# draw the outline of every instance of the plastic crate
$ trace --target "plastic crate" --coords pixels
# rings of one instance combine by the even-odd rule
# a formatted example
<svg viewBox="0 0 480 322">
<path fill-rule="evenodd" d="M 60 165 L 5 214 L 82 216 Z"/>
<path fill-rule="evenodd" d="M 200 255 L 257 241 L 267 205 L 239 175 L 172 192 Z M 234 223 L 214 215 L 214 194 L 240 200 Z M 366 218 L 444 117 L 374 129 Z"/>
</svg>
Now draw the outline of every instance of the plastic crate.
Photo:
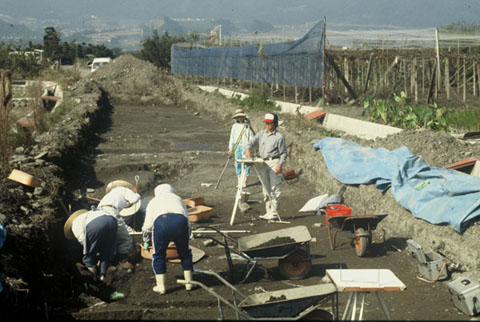
<svg viewBox="0 0 480 322">
<path fill-rule="evenodd" d="M 328 225 L 329 223 L 329 218 L 339 216 L 351 216 L 352 209 L 349 207 L 343 204 L 327 204 L 326 209 L 325 207 L 326 217 L 326 221 Z"/>
</svg>

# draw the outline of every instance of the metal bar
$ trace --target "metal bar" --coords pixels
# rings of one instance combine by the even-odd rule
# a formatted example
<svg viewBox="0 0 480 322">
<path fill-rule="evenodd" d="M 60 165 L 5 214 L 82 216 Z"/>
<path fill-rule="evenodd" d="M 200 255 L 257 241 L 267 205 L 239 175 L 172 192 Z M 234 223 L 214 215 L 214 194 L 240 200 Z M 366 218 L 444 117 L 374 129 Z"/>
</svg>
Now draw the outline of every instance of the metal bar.
<svg viewBox="0 0 480 322">
<path fill-rule="evenodd" d="M 232 157 L 228 157 L 227 160 L 227 161 L 220 175 L 220 177 L 219 177 L 215 186 L 214 189 L 217 189 L 221 180 L 228 165 L 230 160 L 231 160 Z"/>
<path fill-rule="evenodd" d="M 356 312 L 357 306 L 357 300 L 358 294 L 357 292 L 353 292 L 354 296 L 354 300 L 352 308 L 352 314 L 351 321 L 354 321 L 355 319 Z"/>
<path fill-rule="evenodd" d="M 383 297 L 379 292 L 375 292 L 376 295 L 378 300 L 381 305 L 384 312 L 386 316 L 387 320 L 391 320 L 388 308 L 385 303 Z"/>
<path fill-rule="evenodd" d="M 222 230 L 219 232 L 224 233 L 249 233 L 252 231 L 248 230 Z M 193 233 L 202 234 L 214 234 L 218 233 L 218 231 L 208 230 L 210 231 L 204 230 L 206 231 L 200 230 L 195 230 L 191 232 Z"/>
<path fill-rule="evenodd" d="M 237 185 L 237 189 L 234 206 L 233 208 L 230 222 L 230 226 L 232 226 L 234 221 L 235 216 L 239 200 L 240 200 L 241 196 L 242 187 L 241 184 Z M 242 169 L 240 178 L 240 182 L 241 183 L 243 183 L 246 176 L 245 164 L 243 162 L 242 165 Z"/>
<path fill-rule="evenodd" d="M 349 297 L 347 301 L 347 303 L 345 307 L 344 314 L 343 312 L 342 320 L 345 320 L 349 310 L 352 297 L 353 297 L 353 293 L 350 293 Z"/>
<path fill-rule="evenodd" d="M 362 297 L 361 306 L 359 314 L 359 321 L 361 321 L 363 316 L 364 307 L 365 305 L 365 301 L 366 293 L 362 293 Z"/>
</svg>

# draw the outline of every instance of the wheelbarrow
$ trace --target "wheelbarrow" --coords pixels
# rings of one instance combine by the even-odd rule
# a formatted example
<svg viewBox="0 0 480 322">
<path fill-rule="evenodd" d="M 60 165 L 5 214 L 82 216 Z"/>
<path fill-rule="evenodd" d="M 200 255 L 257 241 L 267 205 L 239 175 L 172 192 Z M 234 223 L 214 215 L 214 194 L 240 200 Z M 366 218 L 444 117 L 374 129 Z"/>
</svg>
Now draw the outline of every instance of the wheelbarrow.
<svg viewBox="0 0 480 322">
<path fill-rule="evenodd" d="M 312 260 L 310 256 L 310 242 L 312 238 L 306 226 L 298 226 L 242 237 L 236 240 L 225 234 L 213 227 L 207 226 L 197 226 L 197 228 L 205 228 L 215 230 L 224 240 L 219 240 L 211 236 L 197 236 L 194 238 L 207 238 L 216 242 L 224 247 L 229 270 L 230 279 L 233 283 L 235 270 L 231 256 L 232 251 L 247 261 L 245 268 L 245 274 L 239 283 L 243 283 L 247 280 L 257 263 L 264 260 L 278 260 L 278 267 L 281 274 L 286 278 L 292 280 L 301 279 L 307 276 L 310 272 L 312 264 Z"/>
<path fill-rule="evenodd" d="M 349 233 L 352 233 L 356 254 L 360 257 L 365 255 L 372 240 L 372 231 L 376 229 L 378 223 L 385 218 L 387 214 L 374 215 L 356 216 L 351 216 L 351 208 L 341 204 L 328 204 L 325 209 L 326 213 L 326 219 L 331 249 L 334 250 L 336 237 L 338 230 Z M 332 233 L 333 227 L 336 230 Z"/>
<path fill-rule="evenodd" d="M 336 287 L 331 283 L 321 284 L 267 292 L 246 296 L 218 274 L 212 271 L 205 271 L 194 268 L 194 272 L 198 273 L 207 274 L 215 277 L 232 290 L 232 301 L 227 300 L 212 289 L 202 283 L 195 280 L 187 282 L 186 280 L 176 280 L 180 284 L 190 284 L 199 286 L 205 290 L 210 294 L 217 298 L 220 319 L 224 320 L 223 308 L 222 304 L 232 309 L 235 313 L 237 320 L 241 318 L 251 320 L 265 319 L 272 320 L 296 320 L 304 318 L 320 318 L 326 320 L 333 320 L 334 316 L 338 316 L 338 295 Z M 330 307 L 326 306 L 330 300 Z"/>
</svg>

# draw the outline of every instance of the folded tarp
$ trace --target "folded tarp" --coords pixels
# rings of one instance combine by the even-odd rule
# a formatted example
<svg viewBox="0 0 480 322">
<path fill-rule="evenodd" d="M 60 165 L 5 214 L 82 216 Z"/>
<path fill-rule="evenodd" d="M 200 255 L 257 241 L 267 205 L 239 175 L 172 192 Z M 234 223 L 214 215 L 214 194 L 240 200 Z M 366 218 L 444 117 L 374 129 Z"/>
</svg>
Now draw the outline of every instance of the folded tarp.
<svg viewBox="0 0 480 322">
<path fill-rule="evenodd" d="M 391 186 L 394 199 L 415 216 L 433 224 L 448 224 L 459 233 L 464 232 L 471 220 L 480 215 L 480 178 L 458 172 L 453 170 L 429 166 L 425 163 L 423 157 L 412 154 L 405 146 L 392 151 L 382 148 L 375 149 L 363 147 L 354 142 L 336 138 L 326 138 L 314 143 L 314 149 L 321 151 L 327 166 L 333 177 L 345 184 L 376 184 L 378 189 L 385 193 Z"/>
</svg>

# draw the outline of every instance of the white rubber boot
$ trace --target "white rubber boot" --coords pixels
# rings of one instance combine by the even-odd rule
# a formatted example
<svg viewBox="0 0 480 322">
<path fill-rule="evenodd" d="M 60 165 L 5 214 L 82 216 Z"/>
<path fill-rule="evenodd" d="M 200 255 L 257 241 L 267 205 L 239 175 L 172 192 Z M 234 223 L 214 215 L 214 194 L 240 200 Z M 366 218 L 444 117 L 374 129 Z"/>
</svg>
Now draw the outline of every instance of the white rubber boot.
<svg viewBox="0 0 480 322">
<path fill-rule="evenodd" d="M 193 281 L 193 272 L 190 270 L 185 270 L 184 273 L 184 279 L 188 282 Z M 188 291 L 192 290 L 193 286 L 192 284 L 185 284 L 186 290 Z"/>
<path fill-rule="evenodd" d="M 166 280 L 166 274 L 156 274 L 155 277 L 157 285 L 153 287 L 153 291 L 160 294 L 165 294 L 166 292 L 165 284 Z"/>
</svg>

